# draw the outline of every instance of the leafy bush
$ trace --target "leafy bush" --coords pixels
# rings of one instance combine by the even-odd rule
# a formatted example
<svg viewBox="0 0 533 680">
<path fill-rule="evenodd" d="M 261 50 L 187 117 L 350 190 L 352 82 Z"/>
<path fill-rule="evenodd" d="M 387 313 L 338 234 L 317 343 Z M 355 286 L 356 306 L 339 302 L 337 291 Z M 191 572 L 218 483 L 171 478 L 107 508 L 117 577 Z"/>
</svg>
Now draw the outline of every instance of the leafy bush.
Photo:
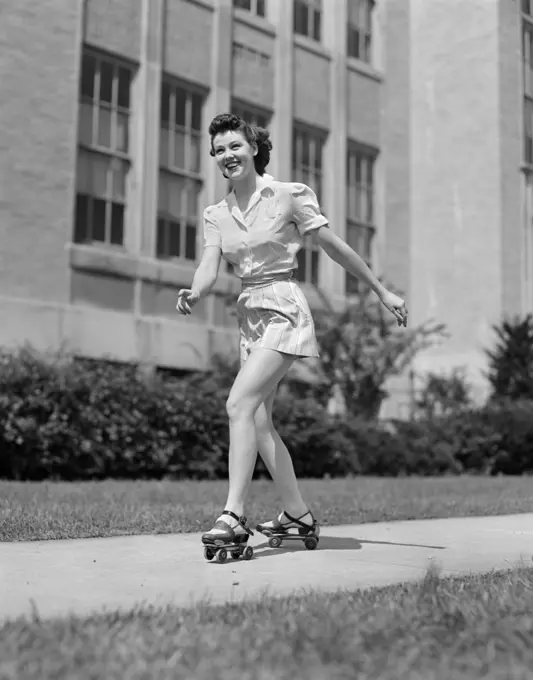
<svg viewBox="0 0 533 680">
<path fill-rule="evenodd" d="M 231 383 L 231 374 L 220 373 L 170 380 L 159 377 L 144 379 L 135 366 L 65 359 L 49 361 L 26 349 L 13 354 L 0 352 L 0 477 L 24 480 L 114 478 L 171 478 L 212 479 L 226 477 L 229 437 L 225 403 Z M 273 417 L 279 433 L 291 453 L 299 477 L 362 475 L 428 475 L 469 473 L 496 474 L 519 474 L 533 472 L 533 401 L 500 400 L 477 410 L 472 407 L 410 422 L 381 423 L 373 420 L 332 418 L 324 406 L 310 398 L 299 398 L 289 393 L 276 400 Z M 256 468 L 256 477 L 268 474 L 260 461 Z"/>
<path fill-rule="evenodd" d="M 455 368 L 448 376 L 429 372 L 424 378 L 424 382 L 416 400 L 416 416 L 424 418 L 433 418 L 437 416 L 450 415 L 472 407 L 472 389 L 466 378 L 464 370 Z"/>
<path fill-rule="evenodd" d="M 487 376 L 491 386 L 493 399 L 509 398 L 515 400 L 528 399 L 533 401 L 533 314 L 529 314 L 522 318 L 517 317 L 492 327 L 498 338 L 494 349 L 485 351 L 489 361 L 489 370 Z"/>
</svg>

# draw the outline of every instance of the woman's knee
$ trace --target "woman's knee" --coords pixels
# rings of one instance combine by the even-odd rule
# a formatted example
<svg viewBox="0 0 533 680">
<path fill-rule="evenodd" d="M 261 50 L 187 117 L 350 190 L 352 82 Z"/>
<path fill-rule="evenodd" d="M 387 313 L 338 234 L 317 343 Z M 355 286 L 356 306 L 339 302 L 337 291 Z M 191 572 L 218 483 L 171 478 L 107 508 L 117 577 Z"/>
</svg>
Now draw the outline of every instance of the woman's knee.
<svg viewBox="0 0 533 680">
<path fill-rule="evenodd" d="M 230 393 L 230 394 L 226 402 L 226 411 L 230 420 L 234 420 L 241 417 L 254 417 L 256 410 L 257 410 L 259 401 L 250 397 L 241 396 Z"/>
</svg>

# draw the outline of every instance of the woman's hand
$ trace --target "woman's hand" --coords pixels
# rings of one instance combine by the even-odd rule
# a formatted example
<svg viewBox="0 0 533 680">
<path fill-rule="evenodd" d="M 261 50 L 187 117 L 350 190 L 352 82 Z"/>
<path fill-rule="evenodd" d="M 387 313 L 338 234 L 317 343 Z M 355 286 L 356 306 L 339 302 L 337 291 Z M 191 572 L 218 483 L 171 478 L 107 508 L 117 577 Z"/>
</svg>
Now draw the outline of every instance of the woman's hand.
<svg viewBox="0 0 533 680">
<path fill-rule="evenodd" d="M 199 294 L 189 289 L 181 289 L 178 293 L 178 298 L 176 308 L 181 314 L 187 315 L 192 313 L 192 307 L 198 302 L 200 298 Z"/>
<path fill-rule="evenodd" d="M 407 323 L 408 312 L 405 301 L 400 297 L 395 294 L 385 290 L 385 293 L 380 296 L 381 301 L 386 308 L 396 317 L 398 325 L 406 327 Z"/>
</svg>

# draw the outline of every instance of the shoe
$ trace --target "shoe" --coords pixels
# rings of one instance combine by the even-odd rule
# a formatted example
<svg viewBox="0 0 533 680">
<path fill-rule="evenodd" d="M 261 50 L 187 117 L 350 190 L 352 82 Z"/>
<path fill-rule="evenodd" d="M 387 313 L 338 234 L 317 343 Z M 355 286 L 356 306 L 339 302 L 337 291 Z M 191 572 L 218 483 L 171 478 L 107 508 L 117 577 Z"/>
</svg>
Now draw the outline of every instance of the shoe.
<svg viewBox="0 0 533 680">
<path fill-rule="evenodd" d="M 310 534 L 318 537 L 319 533 L 319 526 L 311 511 L 308 511 L 296 519 L 283 510 L 281 516 L 273 520 L 256 525 L 256 530 L 267 536 L 281 536 L 294 535 L 294 532 L 290 532 L 291 529 L 298 529 L 298 536 L 304 537 Z M 313 522 L 310 524 L 300 521 L 309 514 Z"/>
<path fill-rule="evenodd" d="M 228 515 L 237 521 L 238 525 L 234 528 L 230 526 L 227 522 L 220 518 L 216 521 L 211 531 L 207 532 L 202 535 L 202 541 L 204 545 L 216 547 L 221 546 L 228 546 L 232 545 L 237 546 L 247 543 L 248 538 L 254 534 L 247 525 L 246 517 L 239 517 L 231 511 L 224 510 L 222 515 Z M 222 530 L 214 532 L 215 529 Z"/>
</svg>

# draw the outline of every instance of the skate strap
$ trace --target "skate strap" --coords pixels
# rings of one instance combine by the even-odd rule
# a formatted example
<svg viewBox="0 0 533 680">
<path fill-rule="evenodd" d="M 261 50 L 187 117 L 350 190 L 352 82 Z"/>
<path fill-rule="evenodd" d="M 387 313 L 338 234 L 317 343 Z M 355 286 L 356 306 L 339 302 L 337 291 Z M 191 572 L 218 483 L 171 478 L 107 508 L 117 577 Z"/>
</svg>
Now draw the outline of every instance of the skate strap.
<svg viewBox="0 0 533 680">
<path fill-rule="evenodd" d="M 314 525 L 314 517 L 313 520 L 313 524 L 309 525 L 304 523 L 300 521 L 303 516 L 304 518 L 307 514 L 311 514 L 311 517 L 313 517 L 312 512 L 308 511 L 298 519 L 294 518 L 285 511 L 283 511 L 283 513 L 291 522 L 299 525 L 303 528 L 308 529 L 312 528 Z"/>
<path fill-rule="evenodd" d="M 222 513 L 222 515 L 227 515 L 231 517 L 236 520 L 239 524 L 248 534 L 248 535 L 252 536 L 254 535 L 252 531 L 246 526 L 246 517 L 239 518 L 236 514 L 231 511 L 225 510 Z"/>
</svg>

